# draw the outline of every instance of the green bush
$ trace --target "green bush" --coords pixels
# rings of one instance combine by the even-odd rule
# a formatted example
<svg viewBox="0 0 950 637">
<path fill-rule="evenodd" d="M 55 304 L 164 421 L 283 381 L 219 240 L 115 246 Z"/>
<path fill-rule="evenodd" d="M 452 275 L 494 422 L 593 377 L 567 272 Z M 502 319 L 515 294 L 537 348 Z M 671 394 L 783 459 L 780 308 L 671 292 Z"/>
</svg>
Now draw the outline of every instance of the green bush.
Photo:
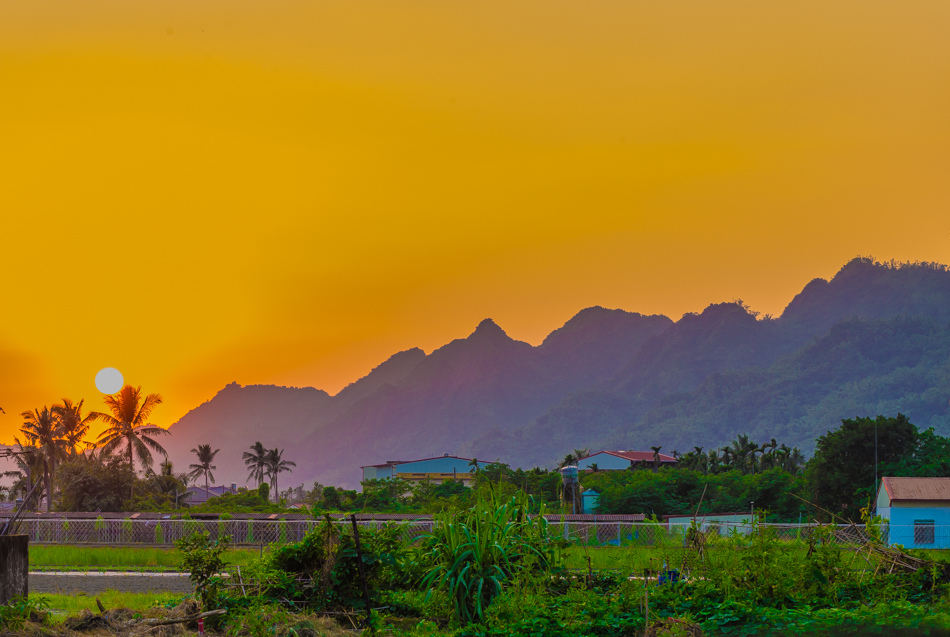
<svg viewBox="0 0 950 637">
<path fill-rule="evenodd" d="M 327 518 L 323 523 L 310 532 L 299 542 L 287 544 L 274 548 L 269 557 L 265 558 L 253 575 L 262 581 L 264 595 L 273 599 L 285 599 L 319 610 L 365 609 L 354 536 L 350 527 Z M 359 530 L 364 571 L 371 596 L 376 597 L 395 577 L 392 572 L 399 566 L 397 555 L 401 549 L 396 527 L 387 526 L 377 531 L 365 528 Z"/>
<path fill-rule="evenodd" d="M 180 566 L 183 571 L 190 573 L 190 579 L 195 585 L 196 593 L 201 601 L 202 610 L 206 611 L 218 608 L 222 582 L 220 575 L 225 564 L 221 558 L 222 553 L 228 548 L 230 538 L 226 536 L 218 538 L 212 542 L 208 533 L 198 533 L 174 542 L 182 555 L 182 560 Z"/>
<path fill-rule="evenodd" d="M 480 500 L 470 510 L 437 514 L 433 531 L 426 541 L 428 561 L 432 566 L 424 577 L 423 587 L 445 591 L 452 600 L 455 619 L 464 624 L 480 621 L 494 598 L 501 594 L 507 581 L 516 575 L 549 571 L 560 566 L 560 545 L 550 536 L 544 516 L 528 517 L 530 503 L 527 496 L 515 497 L 499 503 L 493 493 L 489 499 Z"/>
<path fill-rule="evenodd" d="M 15 597 L 5 605 L 0 605 L 0 630 L 7 631 L 20 631 L 28 620 L 49 625 L 50 621 L 48 610 L 49 606 L 47 599 L 42 597 L 37 598 Z"/>
</svg>

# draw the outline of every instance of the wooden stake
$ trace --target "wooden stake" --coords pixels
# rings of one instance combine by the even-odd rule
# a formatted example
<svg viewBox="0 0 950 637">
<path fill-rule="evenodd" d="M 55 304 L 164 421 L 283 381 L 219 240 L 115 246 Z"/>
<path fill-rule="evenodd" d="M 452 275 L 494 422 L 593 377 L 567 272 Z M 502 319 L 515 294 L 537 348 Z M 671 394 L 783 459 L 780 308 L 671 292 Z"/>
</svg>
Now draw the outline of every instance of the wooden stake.
<svg viewBox="0 0 950 637">
<path fill-rule="evenodd" d="M 366 608 L 366 622 L 372 633 L 375 634 L 375 630 L 372 624 L 371 617 L 372 610 L 370 600 L 362 557 L 361 546 L 356 517 L 352 513 L 351 520 L 354 534 L 354 538 L 358 564 L 358 568 L 364 595 L 364 601 Z"/>
</svg>

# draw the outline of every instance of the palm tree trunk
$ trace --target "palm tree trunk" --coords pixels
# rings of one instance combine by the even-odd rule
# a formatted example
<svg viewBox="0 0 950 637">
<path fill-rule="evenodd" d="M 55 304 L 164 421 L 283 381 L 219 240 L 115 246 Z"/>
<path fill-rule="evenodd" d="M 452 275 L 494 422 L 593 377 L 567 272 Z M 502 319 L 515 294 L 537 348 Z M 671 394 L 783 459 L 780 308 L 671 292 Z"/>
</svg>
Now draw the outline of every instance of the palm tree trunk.
<svg viewBox="0 0 950 637">
<path fill-rule="evenodd" d="M 209 472 L 205 471 L 206 492 L 206 498 L 210 499 L 209 496 L 208 489 L 209 491 L 208 482 L 208 473 Z"/>
<path fill-rule="evenodd" d="M 50 474 L 47 468 L 44 472 L 44 483 L 46 492 L 47 502 L 46 504 L 47 508 L 47 513 L 51 513 L 51 504 L 52 498 L 51 487 Z"/>
<path fill-rule="evenodd" d="M 133 451 L 131 438 L 128 441 L 128 451 L 130 467 L 130 471 L 134 477 Z M 130 501 L 134 496 L 134 478 L 130 483 Z"/>
</svg>

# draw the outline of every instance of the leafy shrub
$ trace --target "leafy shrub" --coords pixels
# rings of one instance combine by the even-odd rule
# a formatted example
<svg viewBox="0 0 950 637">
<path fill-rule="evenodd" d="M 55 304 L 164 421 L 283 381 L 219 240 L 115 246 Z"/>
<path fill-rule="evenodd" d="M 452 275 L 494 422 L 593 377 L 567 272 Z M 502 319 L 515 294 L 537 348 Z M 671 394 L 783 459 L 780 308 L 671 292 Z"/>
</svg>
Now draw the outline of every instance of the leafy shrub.
<svg viewBox="0 0 950 637">
<path fill-rule="evenodd" d="M 354 537 L 348 525 L 340 525 L 328 517 L 323 523 L 305 535 L 302 541 L 276 547 L 253 574 L 262 582 L 262 594 L 273 599 L 286 599 L 319 610 L 365 608 Z M 370 594 L 375 597 L 394 578 L 392 570 L 398 568 L 397 555 L 400 545 L 395 527 L 387 526 L 377 531 L 361 527 L 359 532 L 364 570 Z"/>
<path fill-rule="evenodd" d="M 433 532 L 426 540 L 430 569 L 422 582 L 425 587 L 446 591 L 452 600 L 455 619 L 464 624 L 480 621 L 494 598 L 503 592 L 505 583 L 517 574 L 528 572 L 547 572 L 560 565 L 560 547 L 548 533 L 547 522 L 541 514 L 533 518 L 528 517 L 529 501 L 528 496 L 514 497 L 499 503 L 493 493 L 490 498 L 480 500 L 469 511 L 447 512 L 436 516 Z"/>
<path fill-rule="evenodd" d="M 223 516 L 218 519 L 228 519 L 223 517 L 224 514 L 243 513 L 277 513 L 283 511 L 283 508 L 270 501 L 257 490 L 249 490 L 236 493 L 225 493 L 220 496 L 211 498 L 203 504 L 191 507 L 192 512 L 205 513 L 219 513 Z"/>
<path fill-rule="evenodd" d="M 220 574 L 225 565 L 220 555 L 227 549 L 230 538 L 226 536 L 217 538 L 213 543 L 207 533 L 197 533 L 174 542 L 182 555 L 181 569 L 190 573 L 190 580 L 194 583 L 196 592 L 201 600 L 203 610 L 208 611 L 217 608 L 222 581 Z"/>
<path fill-rule="evenodd" d="M 37 598 L 15 597 L 5 605 L 0 605 L 0 630 L 8 631 L 16 631 L 21 629 L 28 620 L 45 624 L 49 624 L 48 601 L 42 597 Z"/>
<path fill-rule="evenodd" d="M 541 580 L 528 578 L 515 582 L 493 601 L 481 624 L 470 624 L 459 631 L 459 637 L 574 637 L 629 635 L 643 634 L 644 618 L 639 605 L 626 603 L 626 599 L 618 595 L 604 595 L 601 591 L 591 590 L 582 582 L 575 581 L 562 592 L 553 594 Z"/>
</svg>

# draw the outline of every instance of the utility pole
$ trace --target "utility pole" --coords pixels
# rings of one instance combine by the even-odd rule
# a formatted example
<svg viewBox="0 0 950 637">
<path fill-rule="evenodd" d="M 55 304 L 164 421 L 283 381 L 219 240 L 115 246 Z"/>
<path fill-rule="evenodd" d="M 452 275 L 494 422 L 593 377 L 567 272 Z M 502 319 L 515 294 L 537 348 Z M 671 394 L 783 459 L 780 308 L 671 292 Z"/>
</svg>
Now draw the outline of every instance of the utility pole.
<svg viewBox="0 0 950 637">
<path fill-rule="evenodd" d="M 875 478 L 874 487 L 872 491 L 876 500 L 876 495 L 878 487 L 878 426 L 877 419 L 875 419 Z"/>
</svg>

